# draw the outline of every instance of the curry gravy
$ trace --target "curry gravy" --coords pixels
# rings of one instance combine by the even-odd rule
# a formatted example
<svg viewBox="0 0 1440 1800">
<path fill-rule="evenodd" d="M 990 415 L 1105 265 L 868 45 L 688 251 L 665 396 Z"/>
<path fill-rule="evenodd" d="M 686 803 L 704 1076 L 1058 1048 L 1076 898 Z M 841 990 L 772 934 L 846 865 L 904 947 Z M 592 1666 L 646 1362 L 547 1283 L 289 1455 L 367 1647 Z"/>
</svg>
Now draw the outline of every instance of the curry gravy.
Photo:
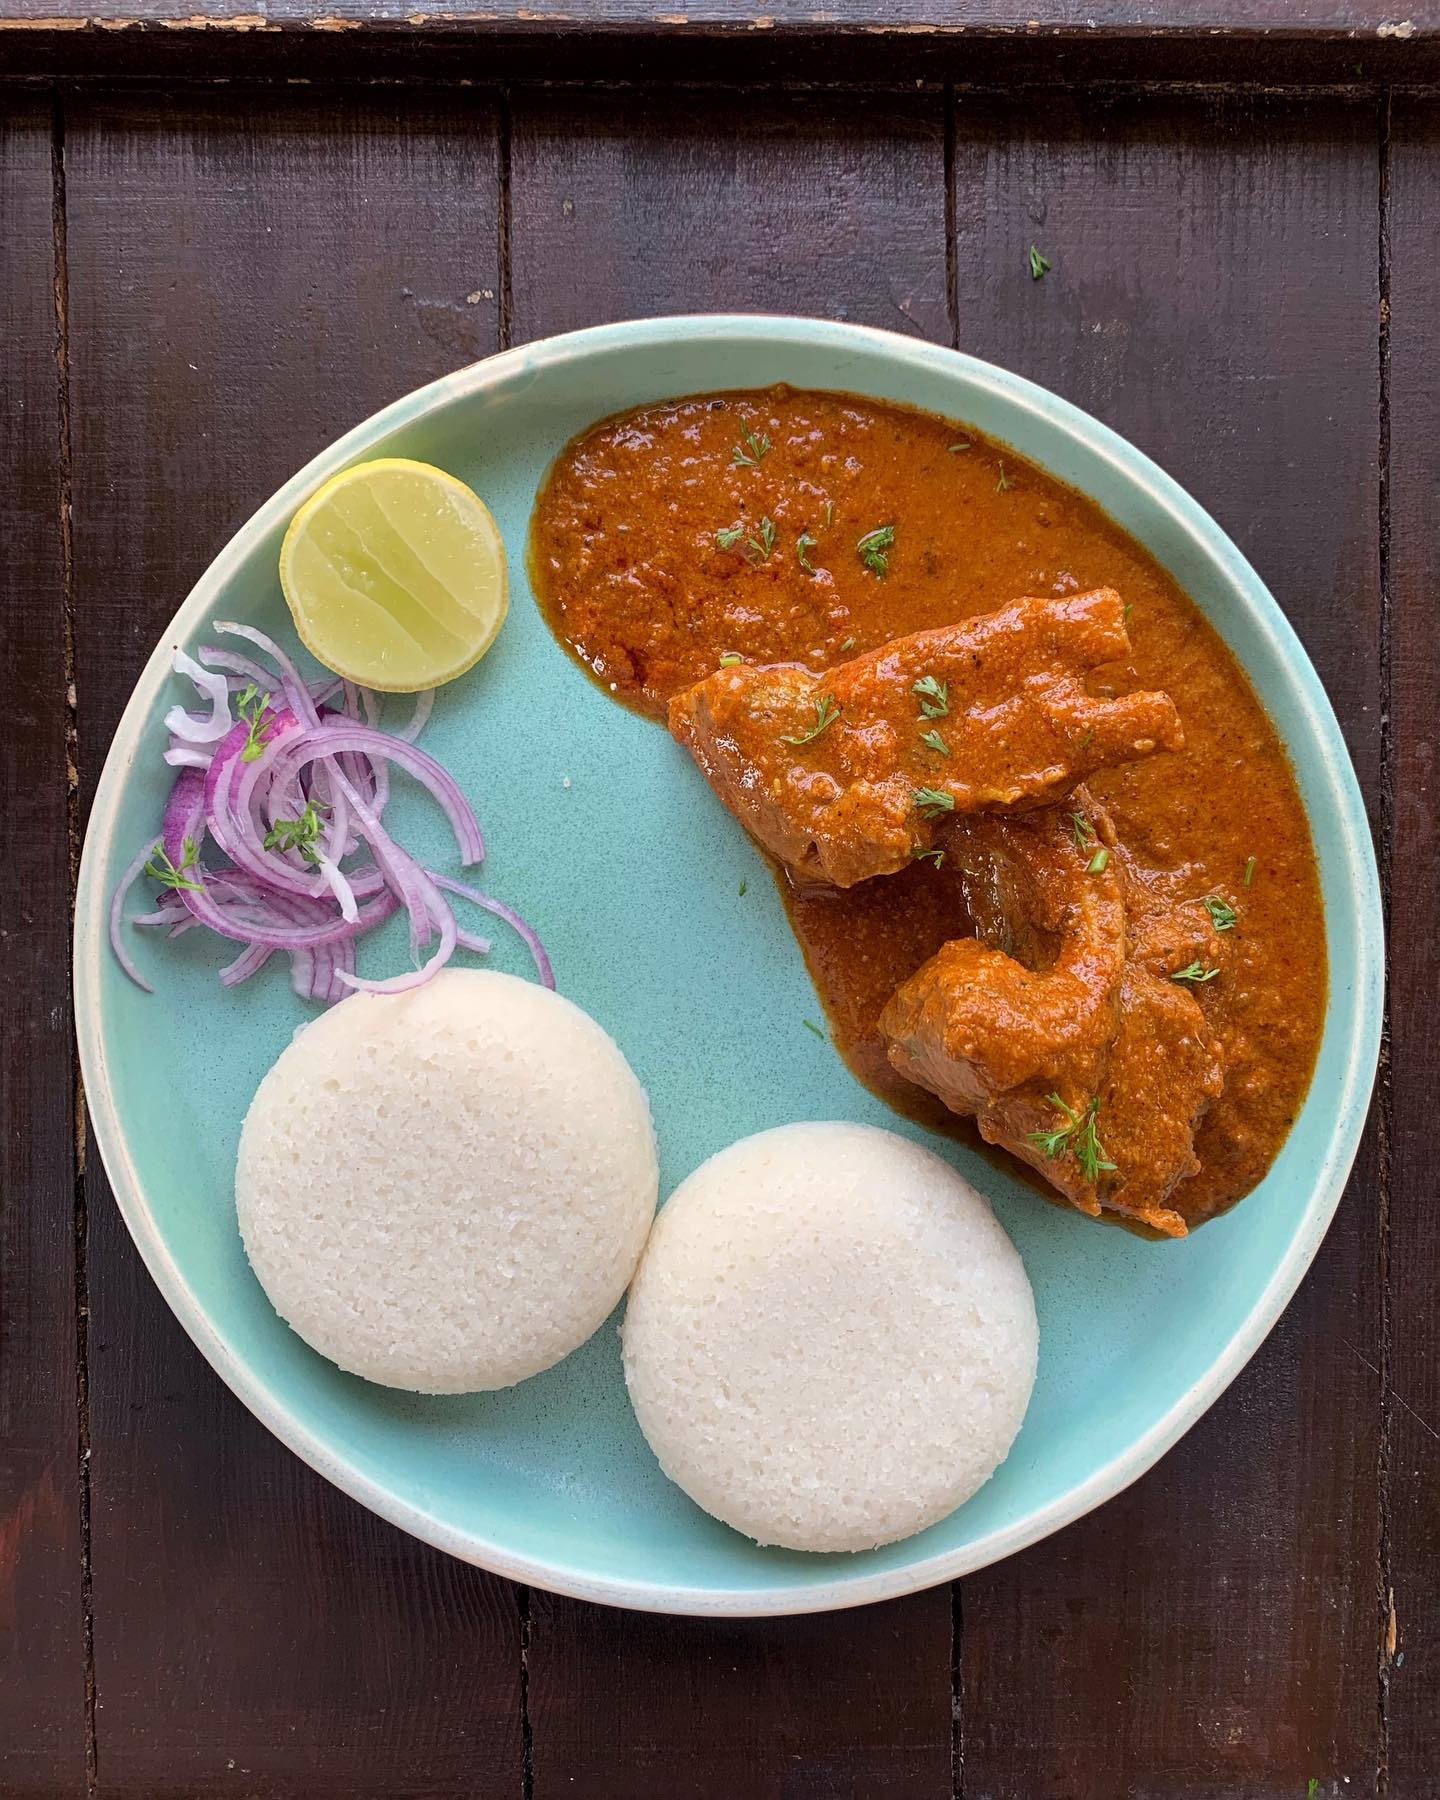
<svg viewBox="0 0 1440 1800">
<path fill-rule="evenodd" d="M 1168 574 L 1094 503 L 970 428 L 880 401 L 779 389 L 684 399 L 600 422 L 561 453 L 535 506 L 530 552 L 533 585 L 552 630 L 615 698 L 663 722 L 669 697 L 714 671 L 722 655 L 824 668 L 901 635 L 993 610 L 1018 596 L 1114 586 L 1129 605 L 1130 659 L 1093 672 L 1093 693 L 1163 688 L 1176 701 L 1186 748 L 1099 774 L 1088 785 L 1111 812 L 1131 874 L 1163 901 L 1216 895 L 1236 911 L 1236 925 L 1222 933 L 1219 977 L 1193 989 L 1224 1049 L 1226 1085 L 1195 1140 L 1203 1169 L 1173 1196 L 1192 1224 L 1235 1202 L 1263 1177 L 1301 1107 L 1317 1054 L 1327 990 L 1324 918 L 1309 827 L 1283 746 L 1233 656 Z M 778 872 L 788 912 L 841 1052 L 858 1077 L 904 1114 L 950 1131 L 959 1124 L 934 1098 L 893 1073 L 875 1028 L 892 992 L 944 942 L 969 930 L 958 874 L 926 862 L 846 890 L 797 887 Z"/>
</svg>

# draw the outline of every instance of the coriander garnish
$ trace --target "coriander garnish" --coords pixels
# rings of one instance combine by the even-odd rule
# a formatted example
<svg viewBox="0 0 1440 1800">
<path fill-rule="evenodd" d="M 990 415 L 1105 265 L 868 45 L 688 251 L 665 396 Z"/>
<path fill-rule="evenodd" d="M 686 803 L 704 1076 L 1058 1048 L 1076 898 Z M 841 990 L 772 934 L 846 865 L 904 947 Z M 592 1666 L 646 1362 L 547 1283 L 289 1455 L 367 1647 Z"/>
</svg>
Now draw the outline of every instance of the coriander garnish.
<svg viewBox="0 0 1440 1800">
<path fill-rule="evenodd" d="M 922 714 L 928 719 L 948 716 L 948 684 L 932 676 L 926 676 L 913 683 L 911 691 L 919 697 Z"/>
<path fill-rule="evenodd" d="M 284 851 L 298 849 L 306 861 L 317 864 L 319 857 L 312 847 L 324 827 L 319 815 L 319 810 L 327 810 L 311 798 L 297 819 L 277 819 L 263 840 L 264 848 Z"/>
<path fill-rule="evenodd" d="M 1032 242 L 1029 250 L 1028 257 L 1030 272 L 1033 280 L 1037 281 L 1050 271 L 1053 265 Z"/>
<path fill-rule="evenodd" d="M 865 566 L 879 578 L 884 578 L 888 568 L 888 552 L 895 541 L 895 526 L 888 524 L 873 529 L 858 540 L 856 548 Z"/>
<path fill-rule="evenodd" d="M 714 535 L 717 545 L 724 551 L 734 550 L 743 542 L 746 548 L 747 559 L 762 562 L 768 559 L 774 547 L 776 531 L 773 521 L 768 516 L 762 518 L 757 529 L 758 536 L 749 535 L 743 524 L 717 530 Z"/>
<path fill-rule="evenodd" d="M 195 842 L 188 836 L 183 839 L 181 864 L 176 868 L 162 844 L 157 843 L 154 854 L 145 864 L 145 872 L 162 885 L 176 890 L 203 891 L 203 885 L 200 881 L 187 878 L 184 871 L 197 866 L 198 852 Z"/>
<path fill-rule="evenodd" d="M 269 698 L 261 693 L 255 684 L 251 683 L 237 696 L 236 705 L 240 718 L 248 725 L 248 736 L 241 752 L 241 759 L 247 762 L 256 760 L 263 754 L 268 741 L 269 729 L 275 717 L 269 710 Z"/>
<path fill-rule="evenodd" d="M 1220 972 L 1218 968 L 1205 968 L 1197 959 L 1183 969 L 1172 973 L 1170 979 L 1175 982 L 1202 985 L 1216 978 Z"/>
<path fill-rule="evenodd" d="M 796 549 L 797 560 L 802 568 L 813 575 L 816 571 L 809 559 L 809 552 L 818 547 L 818 540 L 808 532 L 804 532 L 797 538 Z"/>
<path fill-rule="evenodd" d="M 782 735 L 782 741 L 796 745 L 803 745 L 817 737 L 839 718 L 841 710 L 830 695 L 823 695 L 815 702 L 816 722 L 809 730 L 796 735 Z"/>
<path fill-rule="evenodd" d="M 951 756 L 951 750 L 938 729 L 933 728 L 921 734 L 921 742 L 928 748 L 947 757 Z"/>
<path fill-rule="evenodd" d="M 720 667 L 731 667 L 742 663 L 744 659 L 739 652 L 727 652 L 720 656 L 719 661 Z"/>
<path fill-rule="evenodd" d="M 747 879 L 742 879 L 739 884 L 738 893 L 738 897 L 744 897 L 747 891 L 748 883 Z"/>
<path fill-rule="evenodd" d="M 1253 855 L 1247 858 L 1242 881 L 1243 885 L 1247 888 L 1251 885 L 1257 864 L 1257 859 Z"/>
<path fill-rule="evenodd" d="M 757 432 L 748 424 L 743 427 L 741 442 L 735 445 L 732 454 L 732 465 L 757 467 L 773 446 L 768 435 Z"/>
<path fill-rule="evenodd" d="M 1095 841 L 1096 833 L 1093 824 L 1082 812 L 1071 812 L 1071 827 L 1077 849 L 1084 850 Z"/>
<path fill-rule="evenodd" d="M 925 787 L 912 790 L 912 797 L 916 806 L 925 817 L 933 819 L 943 813 L 953 811 L 956 804 L 954 796 L 946 791 Z"/>
<path fill-rule="evenodd" d="M 998 473 L 996 492 L 1007 492 L 1016 484 L 1006 475 L 1003 459 L 997 463 Z"/>
<path fill-rule="evenodd" d="M 1094 1183 L 1102 1172 L 1115 1171 L 1117 1166 L 1109 1160 L 1098 1138 L 1096 1122 L 1100 1104 L 1099 1096 L 1092 1098 L 1081 1115 L 1068 1106 L 1057 1092 L 1046 1097 L 1064 1115 L 1065 1123 L 1050 1132 L 1037 1131 L 1027 1134 L 1029 1141 L 1039 1144 L 1044 1156 L 1057 1161 L 1069 1152 L 1074 1155 L 1087 1181 Z"/>
<path fill-rule="evenodd" d="M 810 1019 L 807 1018 L 801 1021 L 807 1029 L 823 1041 L 826 1035 L 824 1031 Z"/>
<path fill-rule="evenodd" d="M 1095 1183 L 1102 1172 L 1115 1172 L 1117 1167 L 1108 1157 L 1098 1138 L 1096 1123 L 1100 1102 L 1098 1097 L 1092 1100 L 1083 1126 L 1074 1141 L 1074 1152 L 1088 1181 Z"/>
<path fill-rule="evenodd" d="M 943 849 L 922 849 L 917 846 L 912 851 L 912 857 L 916 860 L 931 860 L 937 869 L 941 867 L 946 853 Z"/>
<path fill-rule="evenodd" d="M 853 636 L 848 637 L 840 644 L 839 649 L 841 653 L 854 649 L 857 643 L 857 639 Z"/>
<path fill-rule="evenodd" d="M 1104 871 L 1108 863 L 1110 853 L 1108 848 L 1101 846 L 1087 864 L 1086 872 L 1099 874 Z"/>
<path fill-rule="evenodd" d="M 1238 916 L 1234 908 L 1218 895 L 1206 896 L 1202 903 L 1209 914 L 1213 927 L 1217 932 L 1230 930 L 1236 925 Z"/>
</svg>

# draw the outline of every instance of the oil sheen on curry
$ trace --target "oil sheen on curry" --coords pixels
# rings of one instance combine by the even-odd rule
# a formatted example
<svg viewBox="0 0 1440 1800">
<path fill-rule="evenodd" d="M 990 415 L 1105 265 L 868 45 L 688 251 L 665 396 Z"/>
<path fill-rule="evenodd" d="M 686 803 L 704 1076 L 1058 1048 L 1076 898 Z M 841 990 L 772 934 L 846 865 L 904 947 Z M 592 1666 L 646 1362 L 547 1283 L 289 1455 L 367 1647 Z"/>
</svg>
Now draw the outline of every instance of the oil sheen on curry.
<svg viewBox="0 0 1440 1800">
<path fill-rule="evenodd" d="M 1283 747 L 1231 654 L 1156 562 L 1090 501 L 976 432 L 921 413 L 849 396 L 776 390 L 688 398 L 601 422 L 561 453 L 537 505 L 530 544 L 533 581 L 553 630 L 613 697 L 665 723 L 770 859 L 837 1044 L 856 1075 L 902 1113 L 1018 1157 L 1053 1197 L 1149 1233 L 1177 1236 L 1240 1198 L 1263 1177 L 1297 1115 L 1314 1067 L 1326 992 L 1324 920 L 1309 829 Z"/>
</svg>

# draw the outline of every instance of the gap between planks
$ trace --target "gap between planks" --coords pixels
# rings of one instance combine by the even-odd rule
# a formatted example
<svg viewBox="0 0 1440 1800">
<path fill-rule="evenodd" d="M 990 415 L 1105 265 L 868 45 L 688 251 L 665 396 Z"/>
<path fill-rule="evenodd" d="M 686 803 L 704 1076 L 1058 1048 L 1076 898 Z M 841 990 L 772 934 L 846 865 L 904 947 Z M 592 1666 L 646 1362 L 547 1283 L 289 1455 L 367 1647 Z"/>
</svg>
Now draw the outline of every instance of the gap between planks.
<svg viewBox="0 0 1440 1800">
<path fill-rule="evenodd" d="M 1391 100 L 1388 91 L 1380 96 L 1377 121 L 1378 233 L 1378 372 L 1377 519 L 1380 596 L 1380 733 L 1379 868 L 1387 959 L 1391 936 L 1395 779 L 1393 732 L 1390 455 L 1391 147 Z M 1394 1410 L 1391 1390 L 1393 1317 L 1390 1230 L 1394 1111 L 1390 1072 L 1391 1016 L 1387 981 L 1377 1079 L 1379 1324 L 1379 1439 L 1377 1451 L 1377 1717 L 1376 1796 L 1382 1800 L 1389 1794 L 1389 1691 L 1394 1609 L 1391 1533 L 1391 1487 Z"/>
<path fill-rule="evenodd" d="M 1440 95 L 1440 80 L 1403 83 L 1366 79 L 1314 83 L 1227 79 L 1077 78 L 952 81 L 924 78 L 907 80 L 774 76 L 745 81 L 727 74 L 709 78 L 661 76 L 626 79 L 606 76 L 477 78 L 441 74 L 331 74 L 284 78 L 246 73 L 233 76 L 106 73 L 103 77 L 61 79 L 0 73 L 0 90 L 40 92 L 63 100 L 207 93 L 220 89 L 246 99 L 281 89 L 306 91 L 319 99 L 383 89 L 516 94 L 642 94 L 652 91 L 707 93 L 862 95 L 905 97 L 923 93 L 991 99 L 1024 99 L 1077 91 L 1094 100 L 1146 97 L 1207 100 L 1225 99 L 1350 100 L 1433 99 Z"/>
<path fill-rule="evenodd" d="M 65 735 L 66 826 L 68 846 L 69 918 L 72 934 L 81 844 L 74 562 L 72 526 L 73 489 L 68 310 L 68 268 L 64 102 L 58 90 L 52 94 L 51 127 L 53 303 L 57 404 L 56 412 L 58 487 L 56 502 L 62 554 L 63 606 L 63 662 L 60 674 L 64 689 Z M 88 1363 L 88 1216 L 85 1187 L 86 1113 L 77 1042 L 72 1039 L 73 1203 L 73 1268 L 76 1332 L 76 1442 L 80 1539 L 86 1793 L 93 1797 L 98 1791 L 98 1766 L 91 1545 L 90 1434 Z M 67 936 L 68 973 L 73 983 L 73 939 Z"/>
<path fill-rule="evenodd" d="M 958 351 L 960 342 L 958 226 L 956 188 L 956 84 L 947 81 L 944 88 L 943 111 L 943 155 L 946 300 L 952 349 Z M 949 1680 L 950 1716 L 951 1800 L 964 1800 L 963 1592 L 959 1579 L 951 1582 L 950 1603 L 951 1634 Z"/>
<path fill-rule="evenodd" d="M 512 227 L 512 109 L 510 85 L 502 85 L 497 96 L 497 182 L 498 348 L 503 352 L 513 346 Z M 534 1735 L 530 1701 L 530 1653 L 532 1612 L 530 1587 L 522 1584 L 517 1589 L 519 1679 L 518 1688 L 522 1758 L 521 1767 L 521 1800 L 534 1800 Z"/>
</svg>

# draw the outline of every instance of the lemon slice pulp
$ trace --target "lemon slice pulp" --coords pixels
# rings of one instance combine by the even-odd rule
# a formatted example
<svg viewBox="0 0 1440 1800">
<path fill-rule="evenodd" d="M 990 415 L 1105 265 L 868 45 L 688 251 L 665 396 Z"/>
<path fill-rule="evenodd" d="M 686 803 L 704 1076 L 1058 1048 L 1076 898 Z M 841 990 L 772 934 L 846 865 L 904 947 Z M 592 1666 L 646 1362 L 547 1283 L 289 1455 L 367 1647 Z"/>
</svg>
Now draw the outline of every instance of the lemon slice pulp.
<svg viewBox="0 0 1440 1800">
<path fill-rule="evenodd" d="M 508 610 L 508 583 L 504 545 L 493 515 L 474 492 L 447 472 L 415 460 L 383 459 L 358 465 L 329 480 L 295 514 L 281 546 L 281 585 L 303 643 L 321 663 L 349 680 L 385 692 L 412 692 L 442 684 L 469 670 L 493 643 Z"/>
</svg>

